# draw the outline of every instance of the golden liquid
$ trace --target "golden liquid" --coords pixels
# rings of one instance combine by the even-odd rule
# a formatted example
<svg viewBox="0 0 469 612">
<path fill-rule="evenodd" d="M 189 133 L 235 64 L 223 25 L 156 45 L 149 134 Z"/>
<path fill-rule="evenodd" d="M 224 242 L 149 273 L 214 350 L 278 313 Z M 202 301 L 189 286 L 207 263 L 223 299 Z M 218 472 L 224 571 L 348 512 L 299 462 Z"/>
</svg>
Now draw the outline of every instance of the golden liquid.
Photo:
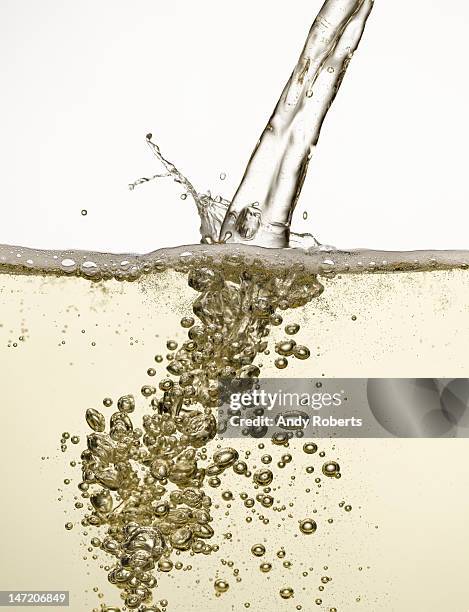
<svg viewBox="0 0 469 612">
<path fill-rule="evenodd" d="M 265 449 L 258 449 L 259 440 L 213 441 L 206 446 L 210 457 L 218 446 L 235 446 L 253 473 L 260 468 L 272 469 L 274 506 L 285 510 L 266 508 L 256 501 L 253 508 L 245 507 L 242 492 L 254 500 L 259 492 L 251 479 L 226 469 L 217 488 L 204 486 L 205 493 L 211 496 L 214 536 L 209 542 L 220 547 L 209 555 L 182 553 L 170 557 L 184 566 L 167 573 L 155 570 L 158 582 L 153 601 L 169 600 L 167 610 L 245 610 L 307 610 L 432 611 L 468 609 L 469 591 L 464 577 L 468 535 L 466 482 L 469 474 L 465 440 L 316 440 L 319 450 L 311 456 L 302 451 L 303 442 L 293 441 L 288 449 L 264 440 Z M 155 355 L 167 355 L 166 340 L 185 341 L 187 333 L 178 322 L 190 315 L 196 293 L 188 286 L 186 274 L 170 271 L 143 276 L 135 282 L 102 281 L 96 284 L 77 277 L 3 274 L 0 279 L 3 444 L 0 450 L 4 499 L 1 531 L 4 559 L 1 589 L 69 589 L 72 610 L 93 610 L 103 602 L 123 609 L 118 590 L 107 582 L 105 567 L 114 560 L 90 543 L 101 531 L 79 525 L 84 511 L 73 507 L 75 502 L 84 502 L 76 485 L 81 481 L 80 466 L 70 467 L 70 461 L 79 462 L 89 429 L 84 418 L 87 408 L 97 409 L 109 419 L 119 397 L 133 392 L 138 407 L 132 417 L 136 427 L 149 406 L 139 389 L 167 377 L 164 364 L 155 362 Z M 272 329 L 269 339 L 271 354 L 258 356 L 255 363 L 262 363 L 261 377 L 468 377 L 466 353 L 469 342 L 468 271 L 457 270 L 410 273 L 346 274 L 322 280 L 324 293 L 302 308 L 282 312 L 283 324 Z M 285 338 L 284 325 L 299 323 L 296 341 L 311 348 L 309 360 L 291 360 L 288 368 L 279 371 L 274 365 L 274 343 Z M 320 470 L 326 461 L 338 461 L 342 479 L 325 478 Z M 67 442 L 67 451 L 59 450 L 62 431 L 81 437 L 78 444 Z M 302 533 L 299 522 L 310 517 L 318 524 L 313 534 Z M 258 543 L 267 550 L 260 558 L 250 551 Z M 288 453 L 293 459 L 280 469 L 277 464 Z M 112 408 L 103 407 L 102 400 L 109 397 L 115 402 Z M 274 460 L 266 467 L 260 459 L 268 453 Z M 232 491 L 233 500 L 222 498 L 225 491 Z M 156 377 L 148 377 L 147 369 L 156 368 Z M 63 526 L 74 523 L 70 532 Z M 270 519 L 266 525 L 258 516 Z"/>
</svg>

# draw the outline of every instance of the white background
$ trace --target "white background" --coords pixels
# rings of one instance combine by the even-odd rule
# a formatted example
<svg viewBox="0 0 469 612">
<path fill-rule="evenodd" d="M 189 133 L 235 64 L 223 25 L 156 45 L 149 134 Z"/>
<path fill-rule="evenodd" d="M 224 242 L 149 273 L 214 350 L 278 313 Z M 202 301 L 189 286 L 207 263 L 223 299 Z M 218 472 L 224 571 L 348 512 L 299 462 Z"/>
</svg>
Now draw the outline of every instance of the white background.
<svg viewBox="0 0 469 612">
<path fill-rule="evenodd" d="M 198 222 L 190 200 L 179 200 L 181 189 L 167 179 L 129 191 L 126 185 L 134 179 L 159 171 L 143 139 L 150 130 L 168 157 L 202 190 L 231 198 L 252 150 L 297 59 L 310 26 L 321 5 L 321 0 L 266 1 L 158 0 L 0 0 L 0 242 L 40 247 L 146 252 L 162 246 L 198 242 Z M 467 64 L 468 3 L 464 0 L 377 0 L 364 36 L 336 101 L 327 118 L 295 218 L 295 228 L 313 232 L 322 242 L 338 246 L 398 249 L 429 248 L 469 248 L 467 158 L 469 98 Z M 309 210 L 308 222 L 302 222 L 302 211 Z M 228 173 L 225 181 L 218 180 L 221 172 Z"/>
</svg>

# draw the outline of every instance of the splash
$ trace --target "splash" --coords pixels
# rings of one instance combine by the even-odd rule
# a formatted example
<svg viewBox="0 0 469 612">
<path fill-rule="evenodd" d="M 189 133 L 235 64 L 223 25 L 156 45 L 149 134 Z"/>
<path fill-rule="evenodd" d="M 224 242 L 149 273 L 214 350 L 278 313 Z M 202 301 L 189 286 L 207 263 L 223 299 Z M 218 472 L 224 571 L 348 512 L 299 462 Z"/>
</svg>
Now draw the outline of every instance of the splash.
<svg viewBox="0 0 469 612">
<path fill-rule="evenodd" d="M 195 202 L 201 221 L 202 241 L 210 243 L 241 242 L 272 248 L 320 246 L 312 234 L 291 234 L 291 221 L 306 175 L 313 151 L 317 144 L 324 119 L 337 94 L 353 55 L 359 44 L 373 6 L 373 0 L 327 0 L 313 24 L 298 62 L 250 159 L 241 182 L 231 202 L 220 197 L 213 200 L 210 194 L 200 194 L 186 177 L 170 162 L 164 158 L 158 145 L 151 141 L 152 135 L 147 134 L 147 141 L 153 153 L 166 169 L 168 174 L 139 179 L 129 187 L 164 176 L 170 176 L 183 187 Z"/>
<path fill-rule="evenodd" d="M 209 244 L 223 242 L 218 239 L 223 221 L 230 202 L 219 196 L 213 199 L 210 193 L 207 194 L 198 192 L 189 179 L 181 173 L 175 165 L 164 157 L 158 144 L 152 140 L 153 136 L 150 132 L 146 137 L 146 141 L 150 149 L 157 159 L 164 167 L 168 171 L 164 174 L 156 174 L 148 178 L 144 177 L 138 179 L 129 185 L 129 189 L 133 190 L 136 187 L 154 180 L 169 177 L 184 188 L 184 200 L 189 194 L 197 208 L 201 224 L 200 231 L 202 242 Z"/>
</svg>

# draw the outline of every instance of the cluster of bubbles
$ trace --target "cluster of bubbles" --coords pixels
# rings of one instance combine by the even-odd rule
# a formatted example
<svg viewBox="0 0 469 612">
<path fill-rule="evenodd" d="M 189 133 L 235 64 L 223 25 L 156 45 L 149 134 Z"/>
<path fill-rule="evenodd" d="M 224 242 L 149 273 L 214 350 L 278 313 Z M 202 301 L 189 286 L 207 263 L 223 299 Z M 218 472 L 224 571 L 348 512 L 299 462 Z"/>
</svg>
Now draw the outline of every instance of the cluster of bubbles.
<svg viewBox="0 0 469 612">
<path fill-rule="evenodd" d="M 173 340 L 167 341 L 167 375 L 156 385 L 143 385 L 141 394 L 151 410 L 143 416 L 140 428 L 133 421 L 136 402 L 132 394 L 121 397 L 107 424 L 105 416 L 93 407 L 86 411 L 86 422 L 92 431 L 87 437 L 87 447 L 81 454 L 82 478 L 78 488 L 88 504 L 81 522 L 82 526 L 104 529 L 105 535 L 94 543 L 115 560 L 108 574 L 108 581 L 119 588 L 126 609 L 151 612 L 160 610 L 152 604 L 152 590 L 158 585 L 153 571 L 168 572 L 173 568 L 172 553 L 210 554 L 219 547 L 209 544 L 214 532 L 210 524 L 212 500 L 203 488 L 205 484 L 215 488 L 220 485 L 219 475 L 231 468 L 236 474 L 247 475 L 247 467 L 234 448 L 217 448 L 210 460 L 207 448 L 217 434 L 217 423 L 214 414 L 220 404 L 218 380 L 234 378 L 256 380 L 261 371 L 254 359 L 261 353 L 269 354 L 267 347 L 271 327 L 282 321 L 277 311 L 303 306 L 323 291 L 316 277 L 300 269 L 288 271 L 282 276 L 243 270 L 237 273 L 212 267 L 192 268 L 188 274 L 188 285 L 199 294 L 193 303 L 193 315 L 181 319 L 181 327 L 187 331 L 187 339 L 180 346 Z M 277 353 L 303 359 L 309 356 L 309 350 L 290 339 L 276 347 Z M 264 466 L 252 475 L 253 484 L 267 491 L 274 477 L 270 469 Z M 303 533 L 313 533 L 316 527 L 313 519 L 306 519 L 300 528 Z M 228 590 L 229 584 L 220 578 L 215 583 L 216 594 L 220 595 Z M 273 502 L 271 495 L 260 495 L 263 507 L 269 508 Z M 286 335 L 297 334 L 300 326 L 293 324 L 286 327 Z M 110 409 L 114 403 L 108 397 L 103 404 Z M 269 572 L 269 563 L 263 563 L 260 571 Z M 263 545 L 256 545 L 254 554 L 260 555 Z M 148 376 L 156 376 L 155 368 L 149 368 Z M 231 492 L 225 492 L 225 501 L 232 499 Z M 160 364 L 164 357 L 156 355 L 155 361 Z M 103 606 L 102 610 L 119 610 Z"/>
</svg>

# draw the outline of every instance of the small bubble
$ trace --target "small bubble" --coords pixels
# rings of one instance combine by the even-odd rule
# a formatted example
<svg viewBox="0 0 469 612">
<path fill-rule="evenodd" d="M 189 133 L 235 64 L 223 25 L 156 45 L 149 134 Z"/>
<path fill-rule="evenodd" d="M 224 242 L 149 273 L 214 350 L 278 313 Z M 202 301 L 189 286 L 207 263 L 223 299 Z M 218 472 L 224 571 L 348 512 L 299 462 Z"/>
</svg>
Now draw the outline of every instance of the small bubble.
<svg viewBox="0 0 469 612">
<path fill-rule="evenodd" d="M 300 329 L 300 325 L 296 324 L 290 324 L 285 327 L 285 331 L 287 335 L 295 335 Z"/>
<path fill-rule="evenodd" d="M 273 479 L 273 474 L 271 470 L 267 469 L 261 469 L 256 471 L 253 477 L 254 482 L 260 486 L 266 486 L 270 485 Z"/>
<path fill-rule="evenodd" d="M 154 394 L 156 393 L 156 388 L 152 386 L 146 385 L 145 385 L 141 388 L 141 392 L 144 397 L 149 397 Z"/>
<path fill-rule="evenodd" d="M 182 327 L 187 329 L 193 326 L 195 322 L 194 318 L 190 317 L 183 317 L 180 322 L 180 323 Z"/>
<path fill-rule="evenodd" d="M 334 461 L 329 461 L 331 462 L 327 462 L 323 465 L 322 470 L 323 474 L 329 477 L 336 477 L 336 476 L 340 471 L 340 467 L 338 463 Z"/>
<path fill-rule="evenodd" d="M 171 571 L 173 567 L 173 562 L 170 560 L 164 559 L 166 560 L 160 559 L 158 563 L 158 569 L 162 572 L 166 573 Z"/>
<path fill-rule="evenodd" d="M 290 587 L 285 587 L 280 590 L 280 597 L 283 599 L 289 599 L 293 597 L 294 595 L 294 590 Z"/>
<path fill-rule="evenodd" d="M 282 357 L 281 358 L 277 358 L 274 363 L 275 363 L 275 366 L 279 369 L 285 369 L 288 365 L 288 361 L 286 358 Z"/>
<path fill-rule="evenodd" d="M 81 215 L 84 216 L 85 216 L 89 213 L 88 212 L 86 209 L 82 209 L 81 211 Z"/>
<path fill-rule="evenodd" d="M 61 260 L 63 261 L 61 262 L 63 267 L 70 268 L 76 265 L 76 263 L 74 260 L 70 259 L 66 258 L 68 259 Z"/>
<path fill-rule="evenodd" d="M 252 554 L 257 557 L 260 557 L 264 555 L 266 551 L 265 546 L 261 544 L 256 544 L 252 546 L 251 551 Z"/>
<path fill-rule="evenodd" d="M 316 522 L 312 519 L 308 518 L 303 520 L 300 523 L 300 531 L 304 534 L 309 535 L 315 533 L 315 532 L 317 528 Z"/>
</svg>

